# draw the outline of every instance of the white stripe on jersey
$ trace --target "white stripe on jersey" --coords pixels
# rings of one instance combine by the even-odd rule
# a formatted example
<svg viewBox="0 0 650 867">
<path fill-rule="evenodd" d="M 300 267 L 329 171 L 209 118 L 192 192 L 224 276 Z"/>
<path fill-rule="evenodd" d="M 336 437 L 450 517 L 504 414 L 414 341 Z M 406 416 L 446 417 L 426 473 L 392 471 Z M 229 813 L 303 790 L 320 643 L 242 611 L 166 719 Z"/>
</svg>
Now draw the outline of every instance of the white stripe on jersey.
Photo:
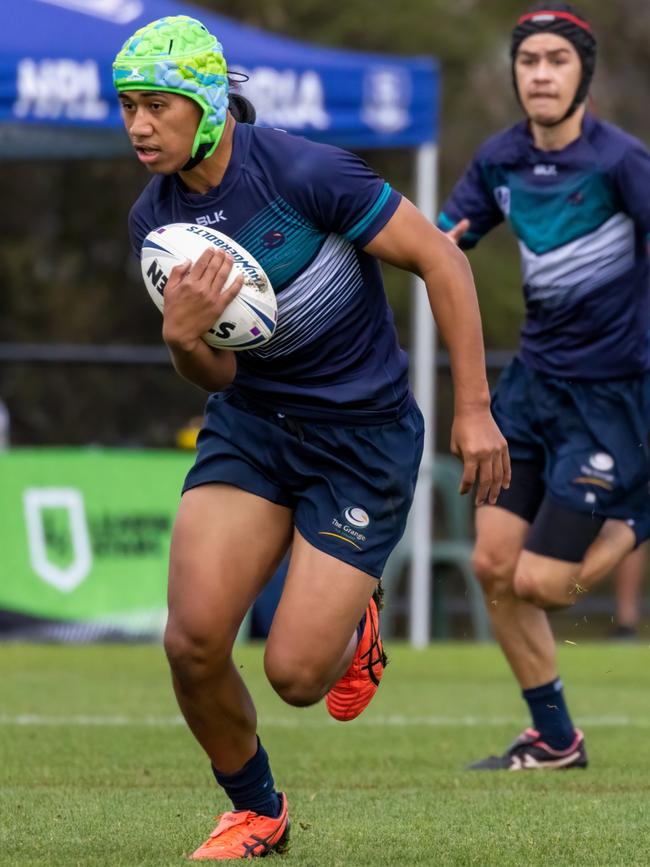
<svg viewBox="0 0 650 867">
<path fill-rule="evenodd" d="M 522 262 L 523 279 L 528 291 L 528 299 L 541 300 L 565 295 L 569 290 L 578 290 L 581 294 L 595 289 L 633 268 L 635 261 L 635 230 L 633 221 L 625 214 L 617 213 L 593 232 L 546 253 L 536 255 L 521 240 L 519 244 Z"/>
<path fill-rule="evenodd" d="M 312 264 L 278 295 L 278 323 L 274 336 L 268 344 L 247 354 L 262 358 L 284 356 L 307 345 L 338 319 L 338 315 L 353 296 L 364 287 L 355 247 L 339 235 L 329 234 Z"/>
</svg>

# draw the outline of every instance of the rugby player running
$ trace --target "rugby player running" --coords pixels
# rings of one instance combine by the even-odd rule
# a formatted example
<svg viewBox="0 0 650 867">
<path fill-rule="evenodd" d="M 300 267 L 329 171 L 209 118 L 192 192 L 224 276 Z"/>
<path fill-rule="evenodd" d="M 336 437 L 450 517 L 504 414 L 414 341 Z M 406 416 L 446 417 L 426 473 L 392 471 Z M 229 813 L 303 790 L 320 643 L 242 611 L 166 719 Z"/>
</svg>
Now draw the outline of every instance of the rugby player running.
<svg viewBox="0 0 650 867">
<path fill-rule="evenodd" d="M 290 567 L 266 645 L 265 674 L 282 699 L 295 707 L 314 704 L 324 697 L 332 717 L 351 720 L 369 704 L 383 675 L 384 655 L 378 628 L 377 585 L 387 558 L 403 533 L 422 451 L 423 421 L 407 383 L 407 358 L 400 348 L 381 280 L 379 259 L 422 275 L 435 318 L 451 353 L 455 395 L 451 448 L 463 460 L 461 494 L 477 483 L 476 502 L 494 502 L 510 474 L 507 446 L 491 416 L 479 312 L 471 272 L 464 255 L 412 205 L 352 154 L 274 130 L 237 122 L 228 108 L 228 77 L 221 46 L 198 20 L 176 15 L 148 24 L 125 43 L 113 66 L 125 127 L 139 159 L 154 176 L 132 209 L 128 226 L 136 256 L 150 230 L 172 222 L 193 222 L 217 211 L 225 217 L 224 229 L 260 262 L 278 296 L 278 326 L 268 345 L 237 353 L 211 350 L 201 339 L 242 285 L 223 290 L 233 262 L 221 252 L 207 251 L 195 263 L 175 268 L 165 287 L 163 335 L 178 373 L 210 393 L 195 464 L 187 476 L 172 537 L 169 582 L 169 616 L 164 640 L 177 698 L 189 728 L 210 759 L 215 778 L 233 804 L 192 857 L 197 861 L 260 857 L 285 846 L 289 824 L 286 794 L 276 791 L 267 754 L 258 737 L 255 707 L 230 653 L 243 617 L 291 545 Z"/>
<path fill-rule="evenodd" d="M 496 501 L 477 509 L 474 563 L 497 638 L 529 706 L 532 723 L 502 755 L 493 755 L 470 766 L 474 769 L 524 769 L 587 767 L 584 736 L 572 723 L 557 670 L 555 644 L 545 610 L 570 605 L 647 537 L 649 531 L 647 422 L 648 236 L 650 229 L 650 156 L 640 141 L 587 112 L 586 102 L 596 60 L 596 40 L 589 22 L 568 3 L 538 3 L 519 18 L 512 32 L 510 52 L 515 93 L 527 118 L 482 144 L 443 208 L 438 224 L 465 249 L 471 247 L 505 218 L 520 244 L 526 311 L 519 352 L 501 376 L 493 397 L 493 415 L 506 437 L 512 458 L 512 484 Z"/>
</svg>

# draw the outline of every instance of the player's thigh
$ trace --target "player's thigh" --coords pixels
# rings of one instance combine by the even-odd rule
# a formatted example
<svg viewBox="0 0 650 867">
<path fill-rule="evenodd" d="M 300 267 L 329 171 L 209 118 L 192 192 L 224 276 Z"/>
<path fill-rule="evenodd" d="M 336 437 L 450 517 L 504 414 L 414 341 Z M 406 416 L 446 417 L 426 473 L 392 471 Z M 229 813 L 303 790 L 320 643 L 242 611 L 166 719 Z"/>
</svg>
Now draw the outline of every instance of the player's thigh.
<svg viewBox="0 0 650 867">
<path fill-rule="evenodd" d="M 274 686 L 298 678 L 305 684 L 329 682 L 337 674 L 346 650 L 390 554 L 402 536 L 413 496 L 422 449 L 424 426 L 420 410 L 413 404 L 400 418 L 378 425 L 345 426 L 316 423 L 300 424 L 301 434 L 287 463 L 292 471 L 289 480 L 296 502 L 294 517 L 296 530 L 285 588 L 269 634 L 265 661 L 267 673 Z"/>
<path fill-rule="evenodd" d="M 377 585 L 377 579 L 311 544 L 297 530 L 294 535 L 291 558 L 282 596 L 274 617 L 266 648 L 266 668 L 271 680 L 294 676 L 311 677 L 326 681 L 337 668 L 343 655 Z"/>
<path fill-rule="evenodd" d="M 400 418 L 380 424 L 351 426 L 312 424 L 304 424 L 304 438 L 297 453 L 292 490 L 296 499 L 294 520 L 301 537 L 319 551 L 328 553 L 337 561 L 343 561 L 361 571 L 378 578 L 382 575 L 387 559 L 403 535 L 414 494 L 424 438 L 424 422 L 418 407 L 413 405 Z"/>
<path fill-rule="evenodd" d="M 512 475 L 509 489 L 502 489 L 495 505 L 479 507 L 476 514 L 476 541 L 473 558 L 474 570 L 485 591 L 491 595 L 511 592 L 516 565 L 531 524 L 543 499 L 545 490 L 544 475 L 545 456 L 537 433 L 537 402 L 535 398 L 536 380 L 534 375 L 519 359 L 514 359 L 502 373 L 492 398 L 492 413 L 507 441 L 511 457 Z"/>
<path fill-rule="evenodd" d="M 247 610 L 279 564 L 290 542 L 292 529 L 292 514 L 290 509 L 230 485 L 220 484 L 207 484 L 190 489 L 182 497 L 172 535 L 168 595 L 170 628 L 194 637 L 209 640 L 210 636 L 233 638 Z"/>
<path fill-rule="evenodd" d="M 586 552 L 581 565 L 579 580 L 580 584 L 586 589 L 590 589 L 617 568 L 627 555 L 634 551 L 634 556 L 644 557 L 639 547 L 635 551 L 636 537 L 630 526 L 624 521 L 610 519 L 605 522 L 598 535 Z"/>
</svg>

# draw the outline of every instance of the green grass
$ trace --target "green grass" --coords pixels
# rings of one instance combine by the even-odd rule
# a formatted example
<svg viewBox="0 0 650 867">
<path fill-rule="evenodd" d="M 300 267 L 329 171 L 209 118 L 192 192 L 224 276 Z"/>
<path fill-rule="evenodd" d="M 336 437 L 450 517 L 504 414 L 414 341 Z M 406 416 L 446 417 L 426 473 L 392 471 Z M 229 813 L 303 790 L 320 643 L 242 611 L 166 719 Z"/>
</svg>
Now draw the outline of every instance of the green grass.
<svg viewBox="0 0 650 867">
<path fill-rule="evenodd" d="M 650 646 L 561 645 L 560 666 L 574 718 L 586 728 L 591 767 L 586 772 L 464 773 L 465 762 L 502 749 L 527 721 L 522 700 L 495 646 L 439 645 L 422 652 L 394 646 L 388 674 L 371 708 L 354 724 L 331 723 L 323 706 L 300 711 L 284 706 L 264 681 L 259 646 L 242 646 L 236 654 L 258 705 L 261 736 L 271 756 L 277 785 L 288 792 L 293 825 L 291 849 L 282 862 L 288 867 L 303 865 L 622 865 L 650 865 Z M 212 780 L 206 760 L 179 719 L 160 647 L 99 646 L 83 647 L 0 645 L 0 865 L 63 867 L 125 867 L 183 865 L 186 856 L 211 831 L 213 815 L 228 807 Z"/>
</svg>

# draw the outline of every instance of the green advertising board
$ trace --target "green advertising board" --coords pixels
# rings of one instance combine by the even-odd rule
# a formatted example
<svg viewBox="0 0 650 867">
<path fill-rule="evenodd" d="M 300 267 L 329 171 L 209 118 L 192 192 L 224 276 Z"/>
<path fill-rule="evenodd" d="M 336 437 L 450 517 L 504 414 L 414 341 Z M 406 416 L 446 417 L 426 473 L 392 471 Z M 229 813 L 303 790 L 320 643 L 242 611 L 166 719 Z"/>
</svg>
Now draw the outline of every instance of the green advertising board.
<svg viewBox="0 0 650 867">
<path fill-rule="evenodd" d="M 193 454 L 185 452 L 114 449 L 68 449 L 11 449 L 0 454 L 0 609 L 6 621 L 12 612 L 27 619 L 101 625 L 129 634 L 161 634 L 166 614 L 166 584 L 169 543 L 183 479 L 192 462 Z"/>
</svg>

